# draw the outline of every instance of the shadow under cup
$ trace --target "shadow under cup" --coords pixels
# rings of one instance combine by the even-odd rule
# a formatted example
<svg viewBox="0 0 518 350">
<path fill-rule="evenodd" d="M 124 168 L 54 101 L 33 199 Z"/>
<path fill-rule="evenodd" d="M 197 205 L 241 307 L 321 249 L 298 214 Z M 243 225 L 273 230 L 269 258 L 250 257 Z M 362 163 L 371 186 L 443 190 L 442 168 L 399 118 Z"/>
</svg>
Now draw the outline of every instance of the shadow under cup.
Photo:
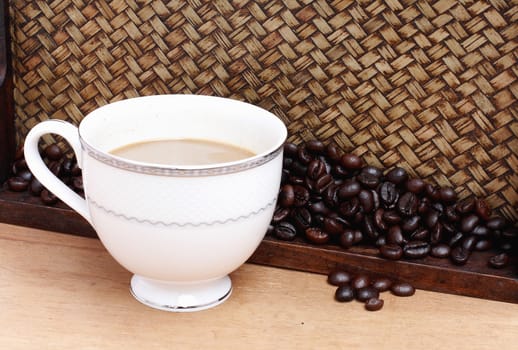
<svg viewBox="0 0 518 350">
<path fill-rule="evenodd" d="M 253 253 L 263 238 L 273 214 L 279 187 L 282 168 L 282 148 L 287 135 L 286 127 L 277 117 L 265 110 L 249 104 L 224 98 L 190 95 L 163 95 L 136 98 L 113 103 L 99 108 L 84 118 L 79 128 L 79 136 L 82 149 L 83 179 L 90 221 L 106 248 L 114 258 L 134 275 L 131 282 L 131 292 L 139 301 L 156 308 L 175 311 L 191 311 L 205 309 L 223 302 L 231 294 L 231 284 L 228 274 L 245 262 Z M 202 139 L 235 145 L 252 151 L 255 156 L 234 162 L 196 166 L 161 165 L 136 162 L 113 156 L 109 152 L 122 146 L 142 141 L 185 138 L 190 139 Z"/>
</svg>

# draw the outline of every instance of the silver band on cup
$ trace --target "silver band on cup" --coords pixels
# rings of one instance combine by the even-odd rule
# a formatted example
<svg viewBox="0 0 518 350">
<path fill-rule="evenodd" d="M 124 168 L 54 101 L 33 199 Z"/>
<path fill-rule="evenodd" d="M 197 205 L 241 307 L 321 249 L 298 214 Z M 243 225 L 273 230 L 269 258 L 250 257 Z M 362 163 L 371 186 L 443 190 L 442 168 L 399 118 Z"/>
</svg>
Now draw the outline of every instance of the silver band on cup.
<svg viewBox="0 0 518 350">
<path fill-rule="evenodd" d="M 262 165 L 277 157 L 283 151 L 283 144 L 271 152 L 265 155 L 258 157 L 254 157 L 247 161 L 241 162 L 237 164 L 230 164 L 204 168 L 185 168 L 135 162 L 117 157 L 108 155 L 99 151 L 80 138 L 81 144 L 83 149 L 88 155 L 97 160 L 110 166 L 134 172 L 151 175 L 166 176 L 187 177 L 206 176 L 221 175 L 238 172 L 254 168 Z"/>
</svg>

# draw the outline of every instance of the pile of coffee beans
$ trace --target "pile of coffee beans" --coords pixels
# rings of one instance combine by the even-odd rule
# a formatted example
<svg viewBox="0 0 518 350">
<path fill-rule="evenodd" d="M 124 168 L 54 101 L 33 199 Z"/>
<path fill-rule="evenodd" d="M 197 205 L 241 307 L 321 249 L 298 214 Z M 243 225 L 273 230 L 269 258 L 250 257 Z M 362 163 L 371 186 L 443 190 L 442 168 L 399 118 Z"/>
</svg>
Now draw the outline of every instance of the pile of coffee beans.
<svg viewBox="0 0 518 350">
<path fill-rule="evenodd" d="M 414 295 L 415 289 L 412 285 L 406 282 L 394 281 L 388 278 L 373 278 L 366 274 L 360 274 L 354 275 L 344 270 L 336 270 L 329 273 L 327 280 L 329 284 L 337 287 L 334 298 L 339 302 L 349 302 L 355 300 L 364 303 L 366 311 L 379 311 L 384 305 L 384 300 L 380 298 L 380 293 L 390 291 L 397 296 L 406 297 Z"/>
<path fill-rule="evenodd" d="M 73 190 L 77 193 L 83 196 L 83 188 L 82 173 L 74 157 L 67 156 L 63 150 L 55 143 L 47 146 L 41 149 L 40 153 L 49 170 L 59 178 Z M 27 191 L 32 195 L 40 198 L 41 202 L 47 205 L 55 205 L 59 200 L 53 193 L 46 189 L 30 171 L 23 156 L 23 147 L 16 152 L 15 159 L 12 165 L 12 175 L 6 182 L 8 189 L 15 192 L 22 192 Z"/>
<path fill-rule="evenodd" d="M 346 249 L 359 244 L 376 247 L 380 256 L 390 260 L 423 258 L 427 256 L 450 259 L 454 264 L 465 265 L 474 252 L 492 249 L 498 253 L 489 259 L 488 265 L 494 268 L 503 268 L 508 265 L 510 255 L 518 255 L 518 228 L 500 216 L 492 214 L 492 210 L 484 199 L 473 197 L 458 200 L 454 188 L 437 186 L 418 178 L 411 178 L 404 168 L 381 169 L 364 163 L 360 157 L 352 153 L 344 153 L 335 145 L 313 140 L 298 145 L 291 143 L 285 143 L 281 186 L 276 208 L 268 233 L 277 238 L 288 241 L 300 237 L 312 244 L 335 244 Z M 74 157 L 63 151 L 57 143 L 40 148 L 40 152 L 49 169 L 73 190 L 84 196 L 81 171 Z M 20 149 L 17 153 L 12 168 L 12 176 L 7 181 L 8 190 L 19 192 L 27 191 L 48 205 L 58 203 L 58 198 L 45 188 L 30 172 Z"/>
<path fill-rule="evenodd" d="M 377 247 L 381 256 L 390 260 L 423 258 L 427 256 L 450 259 L 454 264 L 465 265 L 473 252 L 493 249 L 499 253 L 491 257 L 488 262 L 490 267 L 503 268 L 508 264 L 510 254 L 516 254 L 518 247 L 518 229 L 501 216 L 493 215 L 490 207 L 484 199 L 475 197 L 459 200 L 453 188 L 435 185 L 418 178 L 412 178 L 404 168 L 400 167 L 385 170 L 374 166 L 365 164 L 359 156 L 343 152 L 335 145 L 315 140 L 297 145 L 293 143 L 285 143 L 282 179 L 277 206 L 268 233 L 281 240 L 293 240 L 298 236 L 313 244 L 336 244 L 346 249 L 359 244 Z"/>
</svg>

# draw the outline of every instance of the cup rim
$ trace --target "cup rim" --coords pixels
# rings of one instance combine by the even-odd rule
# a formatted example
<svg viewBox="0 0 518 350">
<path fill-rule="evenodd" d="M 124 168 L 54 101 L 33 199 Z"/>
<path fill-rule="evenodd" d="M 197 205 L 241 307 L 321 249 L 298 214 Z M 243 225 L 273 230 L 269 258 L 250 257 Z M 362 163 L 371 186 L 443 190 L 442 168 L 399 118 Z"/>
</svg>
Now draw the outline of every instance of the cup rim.
<svg viewBox="0 0 518 350">
<path fill-rule="evenodd" d="M 282 130 L 281 135 L 278 140 L 273 146 L 262 152 L 246 158 L 230 162 L 214 163 L 207 165 L 169 165 L 154 163 L 136 161 L 114 155 L 99 149 L 88 142 L 82 134 L 82 122 L 95 117 L 92 113 L 88 114 L 81 122 L 78 129 L 79 139 L 83 151 L 93 158 L 108 165 L 125 170 L 146 174 L 168 176 L 201 176 L 220 175 L 238 172 L 254 168 L 266 163 L 275 158 L 282 153 L 287 137 L 287 130 L 286 126 L 279 117 L 267 110 L 254 104 L 231 98 L 206 95 L 186 94 L 161 94 L 159 95 L 153 95 L 134 97 L 113 102 L 97 108 L 96 110 L 130 100 L 174 97 L 185 98 L 215 99 L 224 100 L 228 102 L 243 104 L 248 107 L 259 109 L 269 115 L 278 123 Z"/>
</svg>

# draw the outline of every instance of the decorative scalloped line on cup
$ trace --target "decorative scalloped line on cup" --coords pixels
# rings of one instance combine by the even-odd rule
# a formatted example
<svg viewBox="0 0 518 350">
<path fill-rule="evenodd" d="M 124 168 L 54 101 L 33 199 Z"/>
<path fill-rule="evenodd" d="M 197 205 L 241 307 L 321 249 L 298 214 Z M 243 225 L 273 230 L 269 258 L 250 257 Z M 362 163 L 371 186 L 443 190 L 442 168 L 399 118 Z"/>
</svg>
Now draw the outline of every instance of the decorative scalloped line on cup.
<svg viewBox="0 0 518 350">
<path fill-rule="evenodd" d="M 158 165 L 135 162 L 107 154 L 96 149 L 91 146 L 80 138 L 82 147 L 86 151 L 88 155 L 97 160 L 110 166 L 134 172 L 152 175 L 165 176 L 191 177 L 202 176 L 209 176 L 220 175 L 239 172 L 257 167 L 264 164 L 277 157 L 283 151 L 283 144 L 273 151 L 258 158 L 253 158 L 247 161 L 243 161 L 235 164 L 224 165 L 202 168 L 187 168 L 168 166 L 162 166 Z"/>
<path fill-rule="evenodd" d="M 181 227 L 196 227 L 205 226 L 222 225 L 231 222 L 236 222 L 240 220 L 246 219 L 251 217 L 257 215 L 266 210 L 270 207 L 275 205 L 276 201 L 276 197 L 271 200 L 271 201 L 261 208 L 255 211 L 253 211 L 245 215 L 241 215 L 237 217 L 233 218 L 229 218 L 222 220 L 216 220 L 209 222 L 187 222 L 183 223 L 179 222 L 165 222 L 160 220 L 154 221 L 147 219 L 142 219 L 137 217 L 131 216 L 126 215 L 107 208 L 97 202 L 90 197 L 88 197 L 88 202 L 96 207 L 101 210 L 108 214 L 125 220 L 130 221 L 136 222 L 142 224 L 146 223 L 155 226 L 163 226 L 168 227 L 172 226 Z"/>
</svg>

